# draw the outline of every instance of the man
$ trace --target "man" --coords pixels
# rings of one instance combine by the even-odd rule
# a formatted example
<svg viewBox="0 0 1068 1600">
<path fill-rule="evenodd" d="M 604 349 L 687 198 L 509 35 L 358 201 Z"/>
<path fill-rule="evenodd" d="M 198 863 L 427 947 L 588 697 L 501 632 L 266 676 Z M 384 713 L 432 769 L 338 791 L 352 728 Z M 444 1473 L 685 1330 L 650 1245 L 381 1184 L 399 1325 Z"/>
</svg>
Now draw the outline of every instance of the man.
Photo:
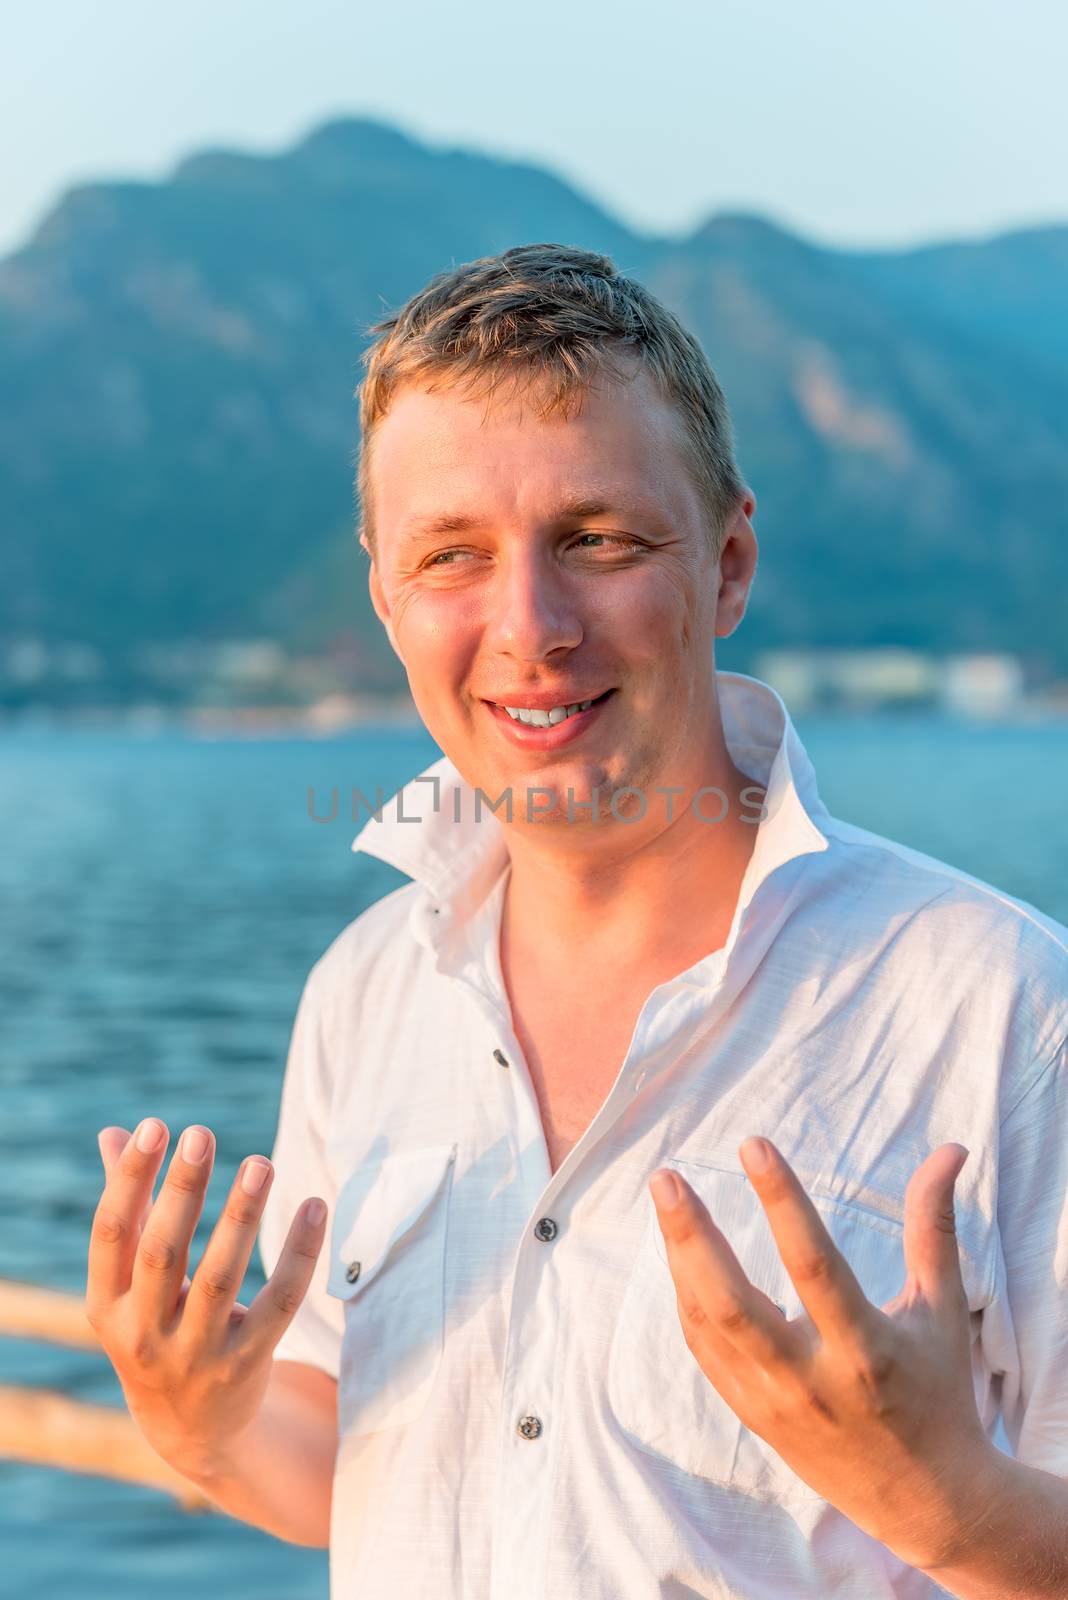
<svg viewBox="0 0 1068 1600">
<path fill-rule="evenodd" d="M 944 865 L 830 816 L 781 699 L 756 679 L 715 671 L 713 645 L 742 621 L 755 568 L 754 499 L 737 472 L 724 398 L 698 345 L 662 306 L 600 255 L 539 244 L 443 273 L 377 332 L 362 393 L 361 501 L 371 594 L 427 726 L 446 755 L 364 824 L 355 844 L 413 879 L 355 919 L 311 970 L 296 1018 L 272 1163 L 249 1157 L 192 1282 L 182 1277 L 212 1158 L 209 1129 L 190 1130 L 150 1211 L 167 1132 L 143 1150 L 118 1129 L 101 1138 L 109 1174 L 91 1242 L 88 1308 L 152 1444 L 231 1513 L 294 1541 L 330 1545 L 333 1600 L 720 1597 L 1035 1596 L 1068 1594 L 1068 1163 L 1068 932 L 1038 911 Z M 259 1224 L 269 1281 L 248 1309 L 233 1304 Z M 999 1419 L 1015 1459 L 990 1441 Z"/>
</svg>

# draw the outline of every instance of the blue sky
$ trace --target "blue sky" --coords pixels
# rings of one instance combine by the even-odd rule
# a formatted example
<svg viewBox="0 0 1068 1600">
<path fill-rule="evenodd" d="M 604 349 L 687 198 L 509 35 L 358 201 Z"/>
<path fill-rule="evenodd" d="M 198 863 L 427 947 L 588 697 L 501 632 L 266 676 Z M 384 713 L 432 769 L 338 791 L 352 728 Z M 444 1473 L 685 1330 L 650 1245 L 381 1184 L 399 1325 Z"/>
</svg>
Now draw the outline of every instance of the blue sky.
<svg viewBox="0 0 1068 1600">
<path fill-rule="evenodd" d="M 760 211 L 816 239 L 848 244 L 904 244 L 1068 219 L 1068 123 L 1063 112 L 1068 10 L 1059 0 L 898 0 L 891 6 L 856 0 L 629 0 L 516 6 L 505 0 L 378 0 L 344 5 L 326 0 L 194 0 L 146 5 L 143 0 L 55 0 L 49 5 L 5 7 L 0 120 L 5 173 L 0 195 L 0 251 L 14 249 L 68 183 L 100 177 L 160 177 L 190 150 L 221 144 L 253 150 L 280 149 L 329 116 L 348 112 L 385 117 L 432 144 L 474 147 L 544 162 L 641 229 L 675 233 L 724 208 Z"/>
</svg>

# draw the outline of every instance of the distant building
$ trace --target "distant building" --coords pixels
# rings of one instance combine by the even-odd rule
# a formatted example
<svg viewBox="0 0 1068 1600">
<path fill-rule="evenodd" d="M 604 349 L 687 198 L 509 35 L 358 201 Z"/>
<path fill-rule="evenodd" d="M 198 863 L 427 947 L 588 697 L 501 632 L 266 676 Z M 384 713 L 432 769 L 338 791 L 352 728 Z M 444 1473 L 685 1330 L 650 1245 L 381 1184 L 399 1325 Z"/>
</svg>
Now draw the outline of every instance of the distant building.
<svg viewBox="0 0 1068 1600">
<path fill-rule="evenodd" d="M 94 681 L 102 675 L 103 667 L 99 652 L 84 643 L 73 641 L 47 643 L 35 638 L 23 638 L 12 641 L 0 650 L 0 683 L 24 686 L 43 686 Z"/>
<path fill-rule="evenodd" d="M 935 657 L 907 648 L 874 648 L 865 650 L 787 650 L 763 652 L 757 659 L 755 673 L 777 689 L 793 713 L 815 710 L 873 711 L 894 708 L 937 709 L 968 718 L 1010 716 L 1024 704 L 1024 669 L 1016 657 L 1006 654 L 978 653 Z"/>
<path fill-rule="evenodd" d="M 1024 691 L 1024 675 L 1021 663 L 1015 657 L 1005 654 L 950 655 L 941 662 L 941 699 L 946 710 L 968 717 L 997 717 L 1009 715 L 1020 706 Z"/>
<path fill-rule="evenodd" d="M 821 709 L 876 710 L 893 706 L 920 707 L 936 705 L 939 697 L 939 681 L 936 663 L 923 653 L 903 648 L 860 650 L 789 650 L 765 652 L 757 658 L 757 675 L 773 685 L 793 712 Z"/>
</svg>

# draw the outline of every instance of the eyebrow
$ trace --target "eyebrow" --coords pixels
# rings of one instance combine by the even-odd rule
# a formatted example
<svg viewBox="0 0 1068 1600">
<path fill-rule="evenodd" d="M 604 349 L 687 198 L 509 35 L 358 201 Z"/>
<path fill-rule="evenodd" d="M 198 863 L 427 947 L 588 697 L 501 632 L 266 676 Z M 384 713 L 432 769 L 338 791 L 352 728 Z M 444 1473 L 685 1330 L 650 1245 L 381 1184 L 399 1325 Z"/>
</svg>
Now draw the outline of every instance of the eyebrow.
<svg viewBox="0 0 1068 1600">
<path fill-rule="evenodd" d="M 482 519 L 462 514 L 444 514 L 414 519 L 403 535 L 404 545 L 418 545 L 440 536 L 470 532 L 482 525 Z M 598 516 L 611 513 L 633 515 L 637 513 L 637 506 L 629 509 L 619 502 L 614 504 L 600 495 L 580 495 L 559 504 L 552 518 L 553 522 Z"/>
</svg>

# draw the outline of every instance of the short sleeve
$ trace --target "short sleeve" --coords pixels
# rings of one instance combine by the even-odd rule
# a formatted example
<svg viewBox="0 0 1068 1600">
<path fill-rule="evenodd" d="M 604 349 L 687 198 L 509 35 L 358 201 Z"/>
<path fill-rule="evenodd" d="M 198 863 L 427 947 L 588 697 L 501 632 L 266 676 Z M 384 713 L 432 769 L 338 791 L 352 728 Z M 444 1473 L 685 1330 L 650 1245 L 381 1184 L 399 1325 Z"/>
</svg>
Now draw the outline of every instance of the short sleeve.
<svg viewBox="0 0 1068 1600">
<path fill-rule="evenodd" d="M 325 1200 L 332 1218 L 336 1191 L 325 1158 L 324 1132 L 328 1124 L 332 1070 L 327 1053 L 321 995 L 321 969 L 315 967 L 306 982 L 296 1012 L 281 1093 L 278 1122 L 272 1157 L 275 1173 L 261 1221 L 259 1244 L 261 1261 L 268 1276 L 274 1269 L 299 1204 L 316 1194 Z M 327 1293 L 326 1282 L 329 1258 L 329 1227 L 306 1296 L 274 1350 L 273 1357 L 311 1364 L 338 1378 L 344 1315 L 342 1304 Z"/>
<path fill-rule="evenodd" d="M 1068 1045 L 1066 1041 L 1002 1124 L 998 1180 L 998 1223 L 1004 1260 L 1008 1308 L 1015 1346 L 1014 1370 L 1006 1373 L 1002 1394 L 1002 1422 L 1013 1452 L 1020 1461 L 1059 1476 L 1068 1476 Z"/>
</svg>

